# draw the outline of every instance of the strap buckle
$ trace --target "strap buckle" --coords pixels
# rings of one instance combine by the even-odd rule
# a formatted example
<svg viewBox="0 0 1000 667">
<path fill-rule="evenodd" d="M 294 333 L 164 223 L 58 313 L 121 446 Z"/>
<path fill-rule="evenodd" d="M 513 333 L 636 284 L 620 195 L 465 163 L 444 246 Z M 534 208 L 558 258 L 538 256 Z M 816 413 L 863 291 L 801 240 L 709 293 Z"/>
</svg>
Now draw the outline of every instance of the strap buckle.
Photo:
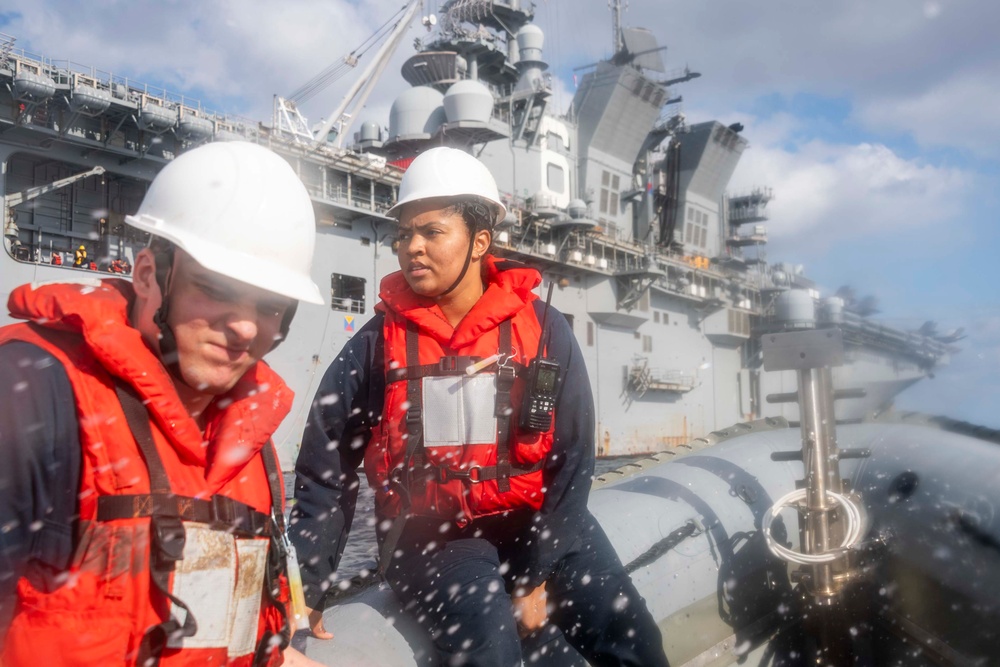
<svg viewBox="0 0 1000 667">
<path fill-rule="evenodd" d="M 478 465 L 473 465 L 466 469 L 453 469 L 445 465 L 437 466 L 437 482 L 442 484 L 456 479 L 473 483 L 478 483 L 483 481 L 482 472 L 482 467 Z"/>
<path fill-rule="evenodd" d="M 406 414 L 405 420 L 408 425 L 412 425 L 421 423 L 421 411 L 419 406 L 412 406 L 407 409 Z"/>
<path fill-rule="evenodd" d="M 229 499 L 224 496 L 214 494 L 211 498 L 211 510 L 212 518 L 217 522 L 233 528 L 237 519 L 234 505 Z"/>
<path fill-rule="evenodd" d="M 459 367 L 459 357 L 453 356 L 445 356 L 440 358 L 438 363 L 439 371 L 449 373 L 457 371 Z"/>
<path fill-rule="evenodd" d="M 186 533 L 180 518 L 165 516 L 154 516 L 151 520 L 151 528 L 152 548 L 154 561 L 158 567 L 169 569 L 175 563 L 183 559 L 183 555 L 186 539 Z"/>
<path fill-rule="evenodd" d="M 508 383 L 512 385 L 516 376 L 516 370 L 512 364 L 505 363 L 498 366 L 497 370 L 498 382 Z"/>
</svg>

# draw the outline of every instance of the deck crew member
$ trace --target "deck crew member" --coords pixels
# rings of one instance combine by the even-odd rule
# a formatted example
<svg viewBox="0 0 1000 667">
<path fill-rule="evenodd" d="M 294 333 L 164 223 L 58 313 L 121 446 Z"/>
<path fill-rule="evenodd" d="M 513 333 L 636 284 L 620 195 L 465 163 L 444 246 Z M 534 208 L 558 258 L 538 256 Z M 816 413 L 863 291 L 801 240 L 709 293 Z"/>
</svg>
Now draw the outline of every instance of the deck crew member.
<svg viewBox="0 0 1000 667">
<path fill-rule="evenodd" d="M 457 149 L 435 148 L 416 157 L 404 176 L 392 215 L 398 217 L 398 257 L 401 271 L 383 278 L 376 316 L 356 334 L 327 371 L 317 394 L 296 467 L 296 487 L 290 534 L 303 564 L 307 606 L 317 609 L 330 586 L 353 519 L 357 492 L 357 468 L 362 464 L 375 495 L 381 570 L 398 597 L 430 634 L 441 665 L 518 665 L 523 655 L 519 635 L 561 631 L 574 648 L 594 665 L 666 665 L 660 632 L 602 530 L 586 508 L 594 462 L 594 405 L 581 353 L 564 317 L 542 304 L 532 291 L 541 282 L 538 271 L 489 254 L 493 227 L 506 213 L 491 174 L 478 160 Z M 558 367 L 559 383 L 541 381 L 540 392 L 553 392 L 549 425 L 521 423 L 532 385 L 529 368 L 536 356 Z M 312 614 L 313 634 L 329 638 L 318 611 Z"/>
<path fill-rule="evenodd" d="M 172 160 L 153 181 L 137 213 L 125 220 L 153 238 L 136 256 L 133 282 L 113 278 L 81 284 L 24 285 L 13 292 L 8 303 L 12 315 L 29 321 L 0 329 L 0 523 L 0 662 L 4 667 L 109 665 L 271 665 L 316 665 L 288 646 L 287 575 L 281 539 L 283 494 L 271 435 L 289 410 L 293 393 L 261 359 L 284 337 L 299 301 L 323 303 L 309 272 L 315 240 L 315 219 L 309 195 L 287 162 L 261 146 L 235 142 L 207 144 Z M 280 220 L 281 236 L 269 233 Z"/>
<path fill-rule="evenodd" d="M 73 266 L 79 268 L 85 268 L 87 261 L 87 251 L 84 245 L 80 245 L 75 252 L 74 257 L 74 262 Z"/>
</svg>

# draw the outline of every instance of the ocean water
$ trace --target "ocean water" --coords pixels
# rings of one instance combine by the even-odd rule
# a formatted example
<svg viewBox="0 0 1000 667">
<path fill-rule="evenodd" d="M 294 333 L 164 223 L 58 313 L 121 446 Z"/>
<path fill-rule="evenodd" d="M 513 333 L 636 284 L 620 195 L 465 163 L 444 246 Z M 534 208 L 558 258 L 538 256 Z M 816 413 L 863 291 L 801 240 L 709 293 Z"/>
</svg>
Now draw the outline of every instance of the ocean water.
<svg viewBox="0 0 1000 667">
<path fill-rule="evenodd" d="M 377 556 L 377 544 L 375 536 L 374 494 L 368 486 L 364 473 L 360 475 L 361 487 L 353 525 L 347 546 L 337 572 L 342 576 L 350 576 L 358 573 L 365 569 L 371 569 L 376 566 Z M 597 459 L 595 465 L 595 475 L 599 475 L 627 464 L 645 456 L 622 456 Z M 289 494 L 294 488 L 294 474 L 285 474 L 285 487 Z"/>
</svg>

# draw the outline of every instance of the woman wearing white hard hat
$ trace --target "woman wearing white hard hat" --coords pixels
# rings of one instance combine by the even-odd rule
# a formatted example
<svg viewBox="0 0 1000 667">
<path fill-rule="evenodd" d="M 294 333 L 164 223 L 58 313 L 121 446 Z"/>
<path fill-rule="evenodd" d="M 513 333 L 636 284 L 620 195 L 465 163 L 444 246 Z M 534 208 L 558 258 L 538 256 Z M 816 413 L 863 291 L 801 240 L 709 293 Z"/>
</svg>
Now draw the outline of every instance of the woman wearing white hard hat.
<svg viewBox="0 0 1000 667">
<path fill-rule="evenodd" d="M 4 538 L 4 553 L 13 570 L 0 587 L 0 665 L 207 665 L 318 665 L 290 647 L 289 575 L 281 540 L 284 497 L 271 436 L 291 407 L 292 391 L 261 359 L 285 334 L 298 301 L 323 302 L 309 274 L 316 229 L 310 197 L 290 166 L 270 150 L 238 142 L 198 147 L 169 162 L 152 183 L 138 211 L 125 221 L 152 236 L 151 244 L 136 255 L 131 282 L 112 277 L 95 284 L 24 285 L 13 291 L 9 303 L 12 315 L 31 321 L 0 328 L 0 391 L 7 399 L 0 410 L 0 448 L 5 464 L 0 470 L 0 524 L 14 527 Z M 279 240 L 264 232 L 276 226 L 283 231 Z"/>
<path fill-rule="evenodd" d="M 521 637 L 534 633 L 533 642 L 556 641 L 561 634 L 592 665 L 666 665 L 659 631 L 597 522 L 586 509 L 595 452 L 593 401 L 581 353 L 565 318 L 539 300 L 533 291 L 542 281 L 538 271 L 489 253 L 494 225 L 507 214 L 491 174 L 478 160 L 454 148 L 434 148 L 415 158 L 404 176 L 392 215 L 398 218 L 398 255 L 401 271 L 383 278 L 377 314 L 350 342 L 324 376 L 299 455 L 291 537 L 298 549 L 314 635 L 328 638 L 319 611 L 343 549 L 355 509 L 357 469 L 363 462 L 370 486 L 375 490 L 381 570 L 400 600 L 432 637 L 439 664 L 512 666 L 522 662 Z"/>
</svg>

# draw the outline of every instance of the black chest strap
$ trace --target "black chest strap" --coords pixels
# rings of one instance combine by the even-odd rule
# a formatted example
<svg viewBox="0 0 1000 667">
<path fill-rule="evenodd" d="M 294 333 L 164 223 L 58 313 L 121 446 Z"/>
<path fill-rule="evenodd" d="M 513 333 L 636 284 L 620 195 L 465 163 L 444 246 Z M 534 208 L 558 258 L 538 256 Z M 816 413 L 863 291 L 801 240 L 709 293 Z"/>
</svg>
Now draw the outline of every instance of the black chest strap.
<svg viewBox="0 0 1000 667">
<path fill-rule="evenodd" d="M 543 468 L 544 460 L 529 466 L 511 465 L 511 440 L 513 436 L 513 414 L 511 393 L 520 365 L 512 360 L 512 322 L 509 318 L 499 324 L 498 354 L 505 362 L 497 368 L 495 414 L 497 421 L 497 465 L 456 469 L 446 465 L 432 466 L 426 460 L 422 446 L 423 434 L 422 411 L 422 378 L 438 376 L 460 376 L 466 374 L 465 368 L 480 359 L 471 356 L 443 357 L 438 363 L 420 365 L 419 360 L 419 333 L 416 323 L 406 321 L 405 343 L 406 349 L 405 367 L 391 370 L 386 375 L 386 382 L 407 381 L 407 407 L 405 418 L 407 442 L 402 467 L 390 472 L 390 485 L 401 497 L 401 511 L 387 532 L 380 548 L 379 567 L 383 573 L 388 569 L 396 545 L 404 527 L 411 506 L 410 495 L 414 483 L 446 483 L 453 480 L 461 480 L 469 484 L 496 480 L 500 492 L 510 491 L 510 477 L 537 472 Z"/>
<path fill-rule="evenodd" d="M 97 521 L 133 518 L 150 518 L 150 569 L 152 582 L 162 594 L 185 612 L 183 624 L 172 613 L 164 622 L 149 629 L 140 644 L 137 664 L 156 666 L 170 637 L 189 637 L 197 634 L 197 621 L 186 604 L 170 592 L 169 578 L 177 562 L 183 559 L 185 532 L 183 521 L 205 523 L 216 529 L 231 532 L 238 537 L 269 537 L 270 545 L 264 591 L 270 604 L 277 607 L 283 618 L 282 640 L 277 648 L 270 643 L 275 633 L 266 632 L 257 648 L 253 665 L 266 665 L 271 650 L 282 650 L 290 640 L 290 627 L 284 605 L 280 601 L 280 574 L 286 571 L 282 534 L 284 525 L 281 507 L 280 472 L 271 442 L 266 443 L 261 452 L 271 495 L 272 514 L 268 516 L 241 502 L 219 495 L 204 499 L 180 496 L 172 492 L 168 476 L 152 436 L 149 414 L 142 400 L 131 386 L 119 381 L 116 385 L 116 391 L 130 429 L 146 465 L 150 481 L 150 494 L 99 496 L 97 503 Z"/>
</svg>

